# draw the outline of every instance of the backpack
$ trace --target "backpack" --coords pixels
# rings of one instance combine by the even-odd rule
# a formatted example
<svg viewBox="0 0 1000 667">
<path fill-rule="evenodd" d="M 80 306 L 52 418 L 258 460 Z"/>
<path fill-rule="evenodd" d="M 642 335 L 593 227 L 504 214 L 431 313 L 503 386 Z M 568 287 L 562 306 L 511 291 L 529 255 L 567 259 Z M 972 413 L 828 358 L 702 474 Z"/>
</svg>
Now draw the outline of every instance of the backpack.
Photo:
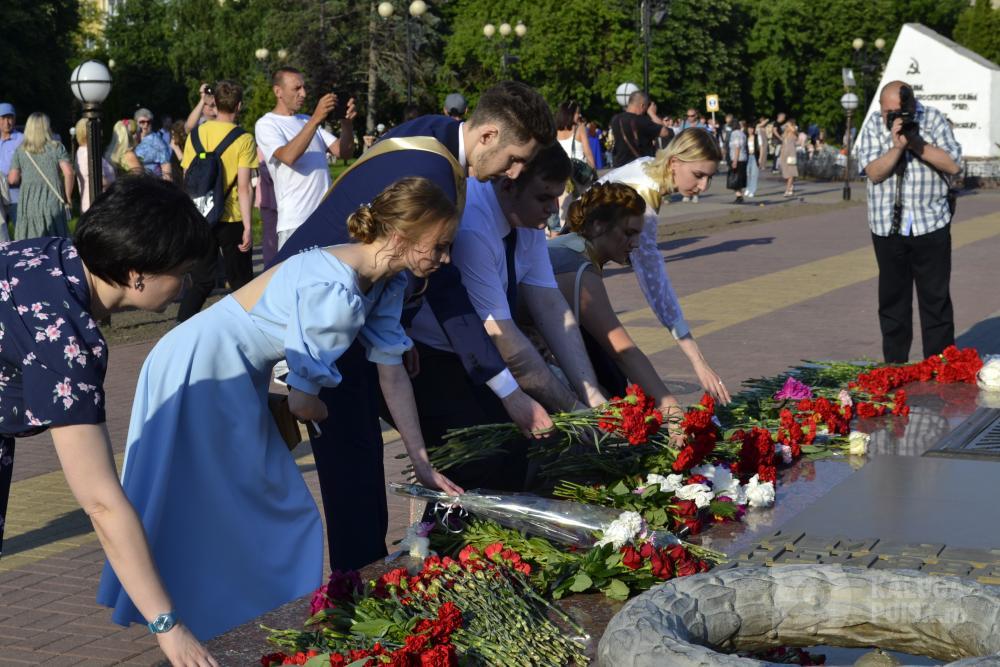
<svg viewBox="0 0 1000 667">
<path fill-rule="evenodd" d="M 206 151 L 198 135 L 198 127 L 193 131 L 190 136 L 195 153 L 195 157 L 185 172 L 183 184 L 184 190 L 192 199 L 196 207 L 210 225 L 220 221 L 226 199 L 236 184 L 237 177 L 227 187 L 224 182 L 224 174 L 221 156 L 245 131 L 239 127 L 234 127 L 223 139 L 212 152 Z"/>
</svg>

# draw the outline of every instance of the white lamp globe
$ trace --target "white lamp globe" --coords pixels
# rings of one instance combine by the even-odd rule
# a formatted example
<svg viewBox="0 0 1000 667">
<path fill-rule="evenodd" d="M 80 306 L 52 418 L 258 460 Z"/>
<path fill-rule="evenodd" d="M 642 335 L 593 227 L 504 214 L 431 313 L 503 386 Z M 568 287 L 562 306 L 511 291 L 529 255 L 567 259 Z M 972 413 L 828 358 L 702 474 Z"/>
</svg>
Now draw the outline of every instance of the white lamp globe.
<svg viewBox="0 0 1000 667">
<path fill-rule="evenodd" d="M 510 35 L 512 31 L 512 28 L 509 23 L 503 22 L 505 23 L 501 23 L 498 29 L 501 36 L 506 37 Z"/>
<path fill-rule="evenodd" d="M 859 50 L 863 48 L 865 43 L 862 38 L 858 37 L 852 41 L 852 46 L 855 50 Z"/>
<path fill-rule="evenodd" d="M 856 94 L 848 92 L 843 95 L 840 99 L 841 106 L 847 111 L 852 111 L 858 108 L 859 104 L 859 99 Z"/>
<path fill-rule="evenodd" d="M 409 6 L 409 12 L 411 16 L 417 18 L 424 14 L 427 10 L 427 3 L 423 0 L 414 0 Z"/>
<path fill-rule="evenodd" d="M 885 40 L 882 38 L 877 38 L 874 42 L 876 49 L 880 50 L 884 49 L 884 48 L 886 44 Z"/>
<path fill-rule="evenodd" d="M 72 71 L 69 84 L 74 95 L 80 102 L 86 104 L 94 103 L 99 104 L 105 100 L 110 92 L 112 83 L 110 71 L 103 63 L 95 60 L 87 60 Z"/>
<path fill-rule="evenodd" d="M 515 25 L 514 30 L 515 34 L 519 37 L 524 37 L 527 32 L 527 29 L 523 22 L 519 22 Z"/>
<path fill-rule="evenodd" d="M 492 38 L 496 32 L 496 28 L 492 23 L 488 23 L 483 26 L 483 32 L 484 36 L 488 38 Z"/>
<path fill-rule="evenodd" d="M 255 58 L 261 61 L 266 60 L 269 55 L 269 50 L 265 48 L 258 48 L 255 52 Z"/>
<path fill-rule="evenodd" d="M 620 106 L 623 108 L 627 107 L 629 98 L 631 94 L 639 90 L 637 84 L 626 82 L 618 86 L 615 93 L 616 99 Z"/>
<path fill-rule="evenodd" d="M 277 52 L 277 58 L 282 61 L 286 60 L 287 59 L 288 53 L 286 49 L 279 49 Z"/>
<path fill-rule="evenodd" d="M 394 12 L 394 8 L 391 2 L 382 2 L 378 5 L 377 10 L 378 14 L 383 18 L 389 18 Z"/>
</svg>

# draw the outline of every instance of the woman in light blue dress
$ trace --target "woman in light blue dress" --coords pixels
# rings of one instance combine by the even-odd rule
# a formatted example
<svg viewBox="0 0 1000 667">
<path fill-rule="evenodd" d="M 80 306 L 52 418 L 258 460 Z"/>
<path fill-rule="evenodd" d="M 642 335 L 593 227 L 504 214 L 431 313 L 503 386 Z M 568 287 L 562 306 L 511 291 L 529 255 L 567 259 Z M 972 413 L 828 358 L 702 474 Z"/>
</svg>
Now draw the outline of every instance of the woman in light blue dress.
<svg viewBox="0 0 1000 667">
<path fill-rule="evenodd" d="M 400 324 L 406 269 L 421 278 L 445 263 L 457 222 L 455 206 L 438 187 L 426 179 L 410 178 L 397 182 L 352 215 L 347 224 L 356 244 L 311 250 L 292 257 L 170 332 L 153 348 L 141 371 L 133 406 L 122 483 L 143 522 L 157 566 L 174 603 L 173 615 L 202 639 L 213 637 L 320 586 L 324 551 L 323 527 L 315 503 L 266 405 L 271 369 L 280 358 L 288 359 L 289 408 L 299 419 L 322 421 L 327 409 L 317 395 L 322 387 L 334 387 L 342 380 L 335 362 L 357 336 L 378 368 L 380 384 L 421 484 L 453 492 L 461 490 L 430 466 L 420 433 L 410 380 L 400 358 L 412 345 Z M 97 601 L 114 608 L 113 620 L 124 625 L 142 620 L 112 571 L 105 567 Z M 369 512 L 359 505 L 343 511 Z"/>
</svg>

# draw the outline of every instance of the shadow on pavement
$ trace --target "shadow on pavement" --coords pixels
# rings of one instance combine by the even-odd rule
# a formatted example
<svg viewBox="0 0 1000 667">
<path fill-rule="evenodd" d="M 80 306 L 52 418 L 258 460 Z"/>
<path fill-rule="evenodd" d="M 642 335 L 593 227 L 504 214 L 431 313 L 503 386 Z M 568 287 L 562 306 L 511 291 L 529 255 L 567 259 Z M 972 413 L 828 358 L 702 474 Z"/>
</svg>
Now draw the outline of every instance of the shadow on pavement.
<svg viewBox="0 0 1000 667">
<path fill-rule="evenodd" d="M 766 245 L 770 244 L 774 241 L 774 237 L 761 237 L 752 239 L 742 239 L 727 241 L 703 248 L 669 255 L 665 259 L 668 261 L 675 261 L 706 256 L 727 252 L 736 252 L 745 247 L 757 245 Z"/>
<path fill-rule="evenodd" d="M 992 354 L 1000 354 L 1000 314 L 978 322 L 956 338 L 956 345 L 961 348 L 974 347 L 981 355 Z"/>
<path fill-rule="evenodd" d="M 59 540 L 82 535 L 92 532 L 93 528 L 90 520 L 82 509 L 78 509 L 58 517 L 45 525 L 27 532 L 9 537 L 4 540 L 4 555 L 8 557 L 20 552 L 24 552 Z"/>
</svg>

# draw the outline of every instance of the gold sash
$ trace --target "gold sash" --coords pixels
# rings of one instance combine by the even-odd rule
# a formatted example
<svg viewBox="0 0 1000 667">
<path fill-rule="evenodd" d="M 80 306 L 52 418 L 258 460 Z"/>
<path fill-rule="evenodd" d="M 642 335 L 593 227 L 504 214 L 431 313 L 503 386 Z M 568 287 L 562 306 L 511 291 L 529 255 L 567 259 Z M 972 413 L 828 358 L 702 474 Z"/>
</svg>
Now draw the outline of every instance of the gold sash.
<svg viewBox="0 0 1000 667">
<path fill-rule="evenodd" d="M 324 196 L 324 200 L 330 195 L 344 177 L 355 169 L 369 160 L 388 153 L 407 150 L 420 150 L 435 154 L 447 160 L 451 165 L 455 181 L 456 199 L 456 207 L 460 215 L 464 208 L 466 186 L 466 171 L 457 160 L 447 147 L 435 138 L 427 136 L 414 136 L 410 137 L 396 137 L 384 139 L 376 143 L 339 176 Z"/>
</svg>

